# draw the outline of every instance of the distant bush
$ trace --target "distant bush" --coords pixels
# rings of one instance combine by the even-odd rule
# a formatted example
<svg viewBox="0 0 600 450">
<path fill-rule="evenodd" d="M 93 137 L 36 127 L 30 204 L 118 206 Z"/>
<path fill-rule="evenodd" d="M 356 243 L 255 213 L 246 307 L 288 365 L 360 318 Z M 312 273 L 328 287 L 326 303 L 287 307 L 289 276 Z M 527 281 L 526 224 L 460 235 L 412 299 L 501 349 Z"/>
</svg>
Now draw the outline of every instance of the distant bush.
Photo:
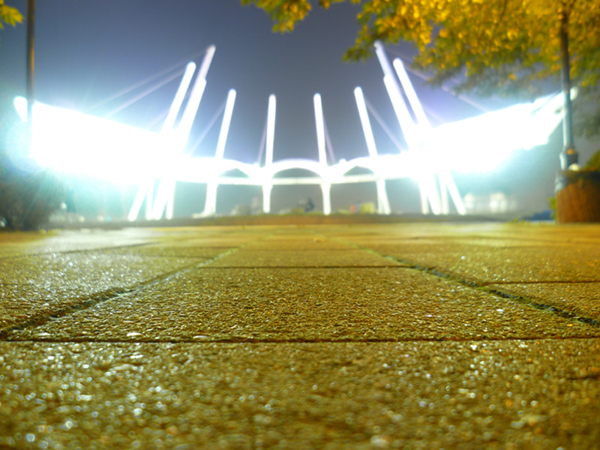
<svg viewBox="0 0 600 450">
<path fill-rule="evenodd" d="M 26 161 L 26 164 L 16 163 L 9 155 L 5 148 L 0 148 L 0 221 L 4 227 L 15 230 L 37 230 L 47 223 L 51 214 L 59 209 L 64 201 L 65 193 L 64 185 L 56 174 L 46 169 L 41 168 L 30 161 Z"/>
<path fill-rule="evenodd" d="M 63 203 L 64 191 L 61 184 L 55 175 L 46 170 L 33 174 L 23 174 L 17 173 L 0 177 L 0 217 L 7 228 L 18 230 L 35 230 L 44 226 L 48 221 L 51 214 L 59 209 Z"/>
</svg>

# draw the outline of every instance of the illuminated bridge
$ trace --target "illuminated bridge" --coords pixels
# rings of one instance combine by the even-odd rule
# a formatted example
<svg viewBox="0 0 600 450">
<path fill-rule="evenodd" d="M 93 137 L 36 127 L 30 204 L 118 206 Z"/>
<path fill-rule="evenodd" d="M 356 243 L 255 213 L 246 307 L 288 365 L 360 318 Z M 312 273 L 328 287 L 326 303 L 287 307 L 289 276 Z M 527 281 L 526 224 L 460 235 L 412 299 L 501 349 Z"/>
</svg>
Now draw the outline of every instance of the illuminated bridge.
<svg viewBox="0 0 600 450">
<path fill-rule="evenodd" d="M 224 107 L 222 123 L 214 158 L 198 158 L 183 153 L 207 83 L 206 78 L 215 50 L 214 46 L 208 48 L 198 71 L 195 62 L 188 63 L 160 133 L 155 133 L 72 111 L 39 103 L 34 104 L 32 155 L 40 164 L 65 172 L 74 172 L 139 186 L 128 216 L 131 222 L 139 218 L 143 206 L 145 219 L 173 218 L 176 182 L 205 183 L 207 187 L 203 217 L 216 214 L 218 186 L 227 184 L 260 186 L 263 193 L 262 211 L 271 213 L 271 192 L 274 185 L 319 185 L 322 192 L 324 214 L 331 214 L 331 186 L 337 184 L 373 182 L 377 188 L 377 213 L 390 214 L 390 206 L 386 190 L 386 180 L 412 178 L 417 181 L 420 192 L 422 213 L 447 214 L 451 211 L 451 201 L 459 214 L 466 214 L 462 198 L 453 180 L 452 171 L 487 171 L 506 159 L 512 151 L 547 144 L 549 136 L 562 120 L 562 96 L 556 95 L 541 98 L 531 103 L 517 105 L 473 118 L 436 127 L 430 125 L 401 60 L 389 61 L 382 45 L 377 43 L 376 53 L 384 74 L 384 82 L 408 148 L 393 155 L 379 155 L 371 127 L 368 107 L 360 87 L 355 88 L 354 93 L 368 152 L 365 156 L 331 165 L 326 161 L 328 148 L 320 93 L 313 96 L 319 160 L 295 158 L 275 161 L 273 147 L 276 117 L 276 97 L 272 94 L 268 100 L 267 120 L 261 151 L 266 152 L 264 165 L 246 163 L 225 158 L 224 152 L 237 92 L 230 90 Z M 297 178 L 281 177 L 282 173 L 291 169 L 302 169 L 311 172 L 313 176 Z M 18 97 L 14 103 L 23 120 L 27 120 L 26 99 Z M 366 169 L 371 173 L 358 175 L 351 174 L 356 167 Z M 243 176 L 227 176 L 233 171 L 241 172 Z"/>
</svg>

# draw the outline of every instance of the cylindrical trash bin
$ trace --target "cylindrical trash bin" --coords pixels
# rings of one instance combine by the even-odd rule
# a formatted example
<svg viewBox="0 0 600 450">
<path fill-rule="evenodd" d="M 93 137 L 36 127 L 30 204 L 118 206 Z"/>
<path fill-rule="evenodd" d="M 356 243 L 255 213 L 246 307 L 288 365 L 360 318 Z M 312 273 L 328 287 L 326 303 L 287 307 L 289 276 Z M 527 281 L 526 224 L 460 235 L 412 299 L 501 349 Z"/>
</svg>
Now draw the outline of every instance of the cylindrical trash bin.
<svg viewBox="0 0 600 450">
<path fill-rule="evenodd" d="M 557 222 L 562 223 L 591 222 L 600 222 L 600 172 L 596 171 L 583 170 L 581 171 L 564 171 L 557 174 L 555 187 L 556 201 L 556 216 Z"/>
</svg>

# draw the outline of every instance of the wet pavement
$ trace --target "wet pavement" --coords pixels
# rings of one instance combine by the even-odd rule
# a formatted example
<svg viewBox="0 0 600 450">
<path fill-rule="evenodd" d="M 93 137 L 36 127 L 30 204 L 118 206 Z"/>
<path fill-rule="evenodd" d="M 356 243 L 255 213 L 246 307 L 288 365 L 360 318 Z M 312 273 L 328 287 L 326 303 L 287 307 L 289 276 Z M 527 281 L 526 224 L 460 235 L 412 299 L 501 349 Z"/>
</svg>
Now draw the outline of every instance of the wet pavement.
<svg viewBox="0 0 600 450">
<path fill-rule="evenodd" d="M 389 223 L 385 224 L 230 226 L 57 231 L 44 234 L 0 233 L 0 448 L 223 449 L 285 448 L 320 449 L 600 449 L 600 226 L 497 223 Z"/>
</svg>

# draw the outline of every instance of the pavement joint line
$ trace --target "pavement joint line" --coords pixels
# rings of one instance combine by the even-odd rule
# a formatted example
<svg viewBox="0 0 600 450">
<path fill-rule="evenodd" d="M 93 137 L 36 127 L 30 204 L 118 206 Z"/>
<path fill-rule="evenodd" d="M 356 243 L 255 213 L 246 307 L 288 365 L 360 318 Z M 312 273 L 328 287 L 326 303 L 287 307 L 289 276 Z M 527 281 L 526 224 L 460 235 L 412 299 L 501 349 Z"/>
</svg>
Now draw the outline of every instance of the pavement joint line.
<svg viewBox="0 0 600 450">
<path fill-rule="evenodd" d="M 45 324 L 52 320 L 64 317 L 90 308 L 106 301 L 113 300 L 139 290 L 159 283 L 176 274 L 188 272 L 201 267 L 213 261 L 228 255 L 237 251 L 238 247 L 227 252 L 221 254 L 209 260 L 199 262 L 171 271 L 129 287 L 123 288 L 114 288 L 92 294 L 88 296 L 81 297 L 79 302 L 68 307 L 55 311 L 48 315 L 43 315 L 7 328 L 0 329 L 0 341 L 4 341 L 10 333 L 16 331 L 21 331 L 27 328 L 32 327 L 40 326 Z"/>
<path fill-rule="evenodd" d="M 510 283 L 500 283 L 488 282 L 478 283 L 471 280 L 463 279 L 453 275 L 439 271 L 433 267 L 424 266 L 405 260 L 388 255 L 383 255 L 369 248 L 360 246 L 350 242 L 339 240 L 354 247 L 368 252 L 403 264 L 403 268 L 412 269 L 444 279 L 456 282 L 473 289 L 485 292 L 540 310 L 545 311 L 563 318 L 576 321 L 596 328 L 600 328 L 600 321 L 589 317 L 581 316 L 545 303 L 541 303 L 529 298 L 519 295 L 508 293 L 498 289 L 489 288 L 488 285 L 501 284 L 519 284 L 518 282 Z M 585 281 L 588 283 L 594 283 L 594 281 Z M 550 282 L 537 282 L 540 283 L 552 283 Z M 570 283 L 567 280 L 562 283 Z"/>
<path fill-rule="evenodd" d="M 561 309 L 554 306 L 541 303 L 525 297 L 509 293 L 496 289 L 491 289 L 484 286 L 482 289 L 486 291 L 502 297 L 532 306 L 537 309 L 550 312 L 561 317 L 590 325 L 597 328 L 600 328 L 600 321 L 590 318 L 578 315 Z"/>
<path fill-rule="evenodd" d="M 545 303 L 541 303 L 527 297 L 515 294 L 508 293 L 499 289 L 488 288 L 489 285 L 498 284 L 489 282 L 479 283 L 470 280 L 462 279 L 453 275 L 445 273 L 433 268 L 413 264 L 414 269 L 441 278 L 456 282 L 465 286 L 481 291 L 496 295 L 502 298 L 515 301 L 521 304 L 529 306 L 539 310 L 545 311 L 566 319 L 572 320 L 592 326 L 596 328 L 600 328 L 600 321 L 589 317 L 581 316 Z M 398 262 L 411 265 L 412 263 L 394 257 Z"/>
<path fill-rule="evenodd" d="M 287 270 L 292 269 L 312 269 L 310 270 L 319 269 L 380 269 L 385 268 L 408 269 L 413 268 L 397 264 L 395 265 L 367 265 L 345 266 L 284 266 L 280 265 L 270 266 L 258 266 L 254 265 L 250 266 L 207 266 L 202 269 L 260 269 L 262 270 L 267 269 L 271 270 L 278 269 L 283 269 Z"/>
<path fill-rule="evenodd" d="M 48 315 L 43 315 L 0 330 L 0 340 L 4 340 L 9 333 L 16 331 L 20 331 L 30 327 L 39 326 L 46 324 L 51 320 L 61 318 L 73 313 L 87 309 L 108 300 L 114 299 L 133 291 L 133 289 L 123 288 L 115 288 L 96 293 L 85 297 L 81 297 L 77 303 L 68 307 L 57 310 Z"/>
<path fill-rule="evenodd" d="M 492 338 L 425 338 L 387 339 L 383 338 L 375 339 L 275 339 L 204 339 L 200 340 L 196 339 L 145 339 L 139 340 L 78 338 L 62 339 L 14 339 L 0 338 L 0 343 L 14 344 L 21 343 L 75 344 L 83 343 L 130 344 L 196 344 L 204 346 L 219 344 L 288 344 L 292 345 L 299 344 L 357 344 L 382 343 L 431 342 L 435 343 L 458 342 L 471 343 L 475 342 L 479 343 L 537 341 L 569 341 L 599 339 L 598 337 L 576 336 L 563 337 L 559 336 L 551 337 L 508 337 L 504 339 Z"/>
</svg>

